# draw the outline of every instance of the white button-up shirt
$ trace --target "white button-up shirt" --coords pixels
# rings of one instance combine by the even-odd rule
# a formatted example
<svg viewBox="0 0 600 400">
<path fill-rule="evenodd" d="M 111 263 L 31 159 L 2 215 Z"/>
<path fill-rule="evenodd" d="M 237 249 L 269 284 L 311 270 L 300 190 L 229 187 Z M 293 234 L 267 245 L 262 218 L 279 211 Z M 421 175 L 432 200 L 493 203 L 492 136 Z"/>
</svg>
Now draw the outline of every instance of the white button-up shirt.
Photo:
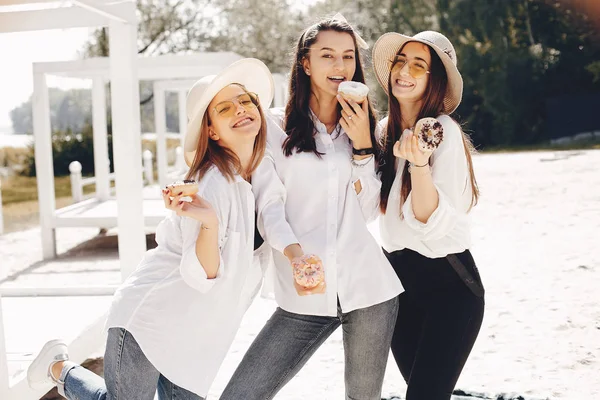
<svg viewBox="0 0 600 400">
<path fill-rule="evenodd" d="M 197 257 L 195 247 L 201 224 L 196 220 L 173 213 L 160 223 L 156 232 L 158 247 L 147 252 L 139 266 L 117 291 L 108 316 L 107 327 L 121 327 L 131 332 L 150 362 L 173 383 L 199 395 L 205 397 L 232 342 L 245 312 L 259 289 L 263 276 L 259 262 L 253 262 L 253 248 L 255 203 L 250 184 L 237 175 L 234 182 L 228 180 L 213 166 L 199 182 L 199 195 L 208 201 L 216 211 L 219 219 L 218 237 L 221 259 L 217 277 L 209 280 Z"/>
<path fill-rule="evenodd" d="M 406 160 L 397 159 L 397 173 L 390 192 L 386 214 L 381 216 L 379 222 L 381 238 L 384 248 L 389 252 L 408 248 L 430 258 L 440 258 L 450 254 L 459 253 L 469 248 L 471 243 L 469 213 L 472 195 L 469 171 L 461 131 L 456 122 L 446 115 L 442 115 L 437 118 L 444 128 L 444 140 L 431 156 L 431 168 L 433 182 L 437 190 L 439 198 L 438 206 L 425 224 L 415 218 L 412 207 L 412 194 L 409 195 L 402 207 L 403 220 L 400 216 L 400 187 L 403 170 Z M 387 124 L 387 118 L 379 122 L 384 128 Z"/>
<path fill-rule="evenodd" d="M 252 179 L 259 217 L 259 228 L 264 234 L 265 239 L 274 249 L 273 254 L 276 274 L 274 288 L 276 301 L 282 309 L 299 314 L 330 316 L 336 316 L 338 297 L 343 313 L 364 308 L 389 300 L 403 291 L 401 284 L 378 244 L 368 230 L 359 199 L 354 188 L 354 182 L 359 179 L 374 188 L 379 186 L 374 171 L 373 161 L 368 162 L 364 167 L 352 167 L 351 161 L 352 153 L 350 140 L 343 130 L 328 134 L 325 126 L 313 116 L 316 129 L 316 148 L 322 155 L 320 160 L 314 153 L 295 153 L 289 157 L 285 156 L 282 145 L 287 136 L 282 129 L 283 109 L 272 109 L 268 127 L 268 142 L 270 153 L 256 171 Z M 322 258 L 325 272 L 326 293 L 299 297 L 294 287 L 294 280 L 289 260 L 282 254 L 286 246 L 299 242 L 305 253 L 313 253 Z"/>
</svg>

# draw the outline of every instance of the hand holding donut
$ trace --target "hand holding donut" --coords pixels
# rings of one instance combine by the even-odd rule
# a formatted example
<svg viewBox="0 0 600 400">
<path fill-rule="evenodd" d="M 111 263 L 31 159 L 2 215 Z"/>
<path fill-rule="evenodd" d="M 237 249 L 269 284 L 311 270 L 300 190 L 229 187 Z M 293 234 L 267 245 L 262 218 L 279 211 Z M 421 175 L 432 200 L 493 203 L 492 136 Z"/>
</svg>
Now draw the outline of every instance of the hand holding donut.
<svg viewBox="0 0 600 400">
<path fill-rule="evenodd" d="M 360 104 L 349 98 L 347 99 L 338 93 L 337 97 L 338 101 L 342 107 L 340 124 L 356 148 L 365 148 L 372 147 L 370 132 L 369 110 L 368 105 L 368 99 L 366 99 Z"/>
<path fill-rule="evenodd" d="M 301 296 L 313 294 L 320 294 L 325 293 L 326 286 L 323 265 L 321 260 L 318 256 L 310 254 L 306 254 L 302 256 L 293 258 L 291 261 L 294 279 L 294 283 L 297 293 Z"/>
<path fill-rule="evenodd" d="M 405 159 L 415 165 L 420 166 L 428 164 L 430 156 L 443 140 L 443 127 L 435 118 L 423 118 L 417 122 L 413 131 L 408 129 L 404 131 L 399 141 L 395 143 L 393 150 L 395 156 Z"/>
<path fill-rule="evenodd" d="M 218 218 L 216 213 L 211 204 L 203 198 L 199 197 L 196 193 L 191 194 L 185 193 L 182 189 L 178 192 L 172 192 L 172 189 L 168 188 L 162 189 L 162 196 L 166 208 L 173 211 L 179 216 L 185 216 L 199 221 L 205 229 L 216 229 L 218 226 Z M 182 197 L 190 197 L 191 201 L 182 200 Z"/>
</svg>

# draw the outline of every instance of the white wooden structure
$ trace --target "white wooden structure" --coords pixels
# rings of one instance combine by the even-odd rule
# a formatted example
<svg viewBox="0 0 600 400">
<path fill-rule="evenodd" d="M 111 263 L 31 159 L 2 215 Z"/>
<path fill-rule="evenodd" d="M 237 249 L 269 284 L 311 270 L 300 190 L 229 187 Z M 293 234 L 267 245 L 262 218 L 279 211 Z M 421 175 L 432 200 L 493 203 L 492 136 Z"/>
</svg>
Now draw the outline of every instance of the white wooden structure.
<svg viewBox="0 0 600 400">
<path fill-rule="evenodd" d="M 106 58 L 92 58 L 77 61 L 38 63 L 34 64 L 34 74 L 40 81 L 48 75 L 53 75 L 92 80 L 93 133 L 94 155 L 96 176 L 87 183 L 96 183 L 96 197 L 57 211 L 52 204 L 40 204 L 42 236 L 42 243 L 44 247 L 44 259 L 56 256 L 55 229 L 60 227 L 77 226 L 91 226 L 106 228 L 117 226 L 117 200 L 110 196 L 110 176 L 109 172 L 106 123 L 106 85 L 110 80 L 110 60 Z M 185 99 L 187 91 L 196 80 L 204 76 L 217 73 L 233 62 L 243 57 L 231 52 L 216 52 L 185 55 L 167 55 L 155 57 L 138 57 L 138 79 L 153 81 L 154 99 L 154 113 L 156 134 L 158 182 L 161 187 L 169 183 L 166 137 L 166 92 L 174 92 L 178 94 L 180 136 L 183 146 L 183 137 L 187 123 L 185 107 Z M 165 210 L 156 190 L 146 190 L 143 205 L 144 226 L 156 226 L 165 215 Z M 40 124 L 39 129 L 34 128 L 35 148 L 50 153 L 52 148 L 45 148 L 44 144 L 50 136 L 50 126 Z M 286 80 L 283 75 L 274 74 L 277 90 L 273 105 L 283 107 L 286 91 Z M 38 185 L 51 178 L 51 165 L 47 164 L 53 160 L 51 156 L 43 158 L 45 175 Z M 34 115 L 43 115 L 48 112 L 45 104 L 34 103 Z M 45 85 L 34 86 L 34 97 L 47 96 Z M 134 264 L 123 264 L 125 277 Z"/>
<path fill-rule="evenodd" d="M 55 229 L 59 227 L 77 226 L 118 227 L 119 264 L 122 278 L 126 277 L 138 263 L 146 249 L 144 226 L 158 225 L 165 212 L 157 189 L 147 189 L 157 193 L 145 194 L 143 189 L 139 96 L 139 80 L 154 80 L 157 141 L 157 159 L 160 183 L 164 184 L 167 171 L 166 144 L 165 93 L 172 90 L 178 93 L 180 111 L 184 110 L 186 92 L 192 81 L 205 75 L 219 72 L 221 68 L 242 57 L 233 53 L 209 53 L 193 55 L 170 55 L 152 58 L 137 57 L 137 24 L 134 0 L 0 0 L 0 33 L 83 27 L 109 27 L 110 58 L 96 58 L 74 61 L 35 64 L 33 70 L 34 92 L 32 100 L 35 144 L 35 160 L 37 175 L 43 255 L 45 259 L 56 257 Z M 92 80 L 94 149 L 96 193 L 94 197 L 56 211 L 48 87 L 47 75 L 67 76 Z M 17 376 L 9 377 L 2 311 L 0 305 L 0 399 L 13 400 L 39 397 L 43 394 L 29 388 L 22 372 Z M 69 344 L 72 359 L 79 363 L 100 345 L 104 316 L 92 313 L 85 318 L 88 322 Z M 89 296 L 108 295 L 114 292 L 115 286 L 80 286 L 58 288 L 16 288 L 0 290 L 3 296 Z M 106 85 L 110 81 L 116 198 L 111 195 L 110 181 L 106 124 Z M 285 100 L 285 77 L 275 76 L 277 87 L 274 106 L 282 106 Z M 180 126 L 185 127 L 185 112 L 180 112 Z M 73 172 L 77 175 L 76 164 Z"/>
<path fill-rule="evenodd" d="M 121 192 L 128 196 L 129 188 L 119 191 L 119 166 L 115 151 L 115 181 L 117 185 L 117 197 L 111 197 L 110 191 L 106 121 L 106 84 L 110 81 L 112 89 L 114 78 L 111 74 L 111 61 L 107 58 L 92 58 L 83 60 L 60 62 L 38 63 L 34 64 L 34 76 L 39 85 L 34 85 L 34 98 L 47 97 L 46 76 L 51 75 L 93 80 L 92 93 L 94 148 L 96 197 L 56 211 L 53 203 L 40 202 L 42 241 L 45 259 L 52 258 L 56 255 L 55 228 L 74 226 L 91 226 L 105 228 L 118 226 L 117 210 Z M 167 184 L 165 96 L 166 91 L 173 90 L 179 92 L 180 109 L 185 111 L 185 97 L 188 89 L 195 80 L 206 75 L 217 73 L 228 65 L 242 57 L 232 52 L 220 52 L 189 55 L 168 55 L 156 57 L 137 57 L 137 79 L 154 81 L 155 95 L 154 101 L 157 138 L 157 162 L 159 173 L 159 183 L 163 185 Z M 40 169 L 36 164 L 36 170 L 45 172 L 43 177 L 38 176 L 38 185 L 42 191 L 42 186 L 53 179 L 51 147 L 45 147 L 45 143 L 50 143 L 51 130 L 48 124 L 34 125 L 34 131 L 36 154 L 40 152 L 49 153 L 44 155 Z M 138 204 L 143 211 L 141 227 L 148 226 L 156 226 L 166 215 L 163 203 L 155 192 L 148 190 Z M 39 115 L 49 116 L 48 104 L 34 102 L 34 118 Z M 120 254 L 122 259 L 123 275 L 128 275 L 137 262 Z M 142 169 L 140 165 L 137 181 L 139 186 L 142 181 Z M 141 160 L 141 152 L 129 154 L 129 160 L 138 155 L 137 159 Z M 114 92 L 111 96 L 112 109 L 115 110 Z M 183 119 L 186 115 L 184 111 L 181 126 L 185 127 L 188 122 Z M 124 168 L 130 167 L 128 162 L 123 164 Z M 113 134 L 113 142 L 118 139 Z"/>
<path fill-rule="evenodd" d="M 113 1 L 93 0 L 52 1 L 46 0 L 3 0 L 0 4 L 0 33 L 83 27 L 108 27 L 110 52 L 109 70 L 112 85 L 111 90 L 114 153 L 116 174 L 116 189 L 120 195 L 116 201 L 118 219 L 121 266 L 135 265 L 146 250 L 142 210 L 139 206 L 142 200 L 140 121 L 137 67 L 137 20 L 134 0 Z M 53 173 L 50 134 L 36 134 L 35 159 L 38 176 L 38 195 L 42 206 L 40 217 L 41 225 L 52 226 L 52 211 L 55 207 Z M 33 398 L 34 394 L 26 387 L 26 383 L 20 378 L 15 382 L 9 382 L 3 323 L 0 323 L 0 398 L 9 400 L 16 399 Z M 49 102 L 45 74 L 34 70 L 34 129 L 36 133 L 50 132 Z M 53 255 L 54 230 L 45 230 L 43 234 L 43 246 L 47 256 Z M 81 335 L 73 345 L 84 349 L 89 348 L 94 335 Z"/>
</svg>

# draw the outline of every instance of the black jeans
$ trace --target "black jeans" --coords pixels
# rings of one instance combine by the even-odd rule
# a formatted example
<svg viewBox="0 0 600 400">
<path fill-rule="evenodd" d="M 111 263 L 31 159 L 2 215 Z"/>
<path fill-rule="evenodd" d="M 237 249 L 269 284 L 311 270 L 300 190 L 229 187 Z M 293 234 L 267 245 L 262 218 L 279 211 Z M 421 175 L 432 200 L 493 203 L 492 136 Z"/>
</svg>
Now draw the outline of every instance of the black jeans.
<svg viewBox="0 0 600 400">
<path fill-rule="evenodd" d="M 449 400 L 479 332 L 484 315 L 484 299 L 474 295 L 454 270 L 446 258 L 430 259 L 410 250 L 405 249 L 391 253 L 385 253 L 406 290 L 399 297 L 399 310 L 391 348 L 397 364 L 408 386 L 406 400 Z M 457 255 L 466 266 L 473 278 L 482 283 L 469 250 Z"/>
</svg>

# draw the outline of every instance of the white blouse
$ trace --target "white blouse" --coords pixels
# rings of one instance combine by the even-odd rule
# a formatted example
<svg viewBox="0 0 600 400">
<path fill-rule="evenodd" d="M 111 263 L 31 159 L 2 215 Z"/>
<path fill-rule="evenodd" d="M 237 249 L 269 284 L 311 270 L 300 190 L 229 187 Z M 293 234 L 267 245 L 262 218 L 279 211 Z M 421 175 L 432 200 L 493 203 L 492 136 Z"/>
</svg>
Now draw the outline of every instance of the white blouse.
<svg viewBox="0 0 600 400">
<path fill-rule="evenodd" d="M 400 186 L 403 170 L 406 160 L 397 159 L 397 173 L 390 192 L 386 213 L 380 217 L 379 224 L 383 247 L 389 252 L 408 248 L 430 258 L 440 258 L 450 254 L 459 253 L 469 248 L 471 243 L 469 210 L 471 202 L 472 192 L 470 177 L 461 131 L 456 122 L 446 115 L 442 115 L 437 118 L 444 128 L 444 140 L 431 156 L 431 168 L 433 181 L 439 196 L 438 207 L 424 224 L 415 218 L 412 207 L 412 192 L 402 206 L 403 220 L 400 216 Z M 387 118 L 380 122 L 385 133 Z M 370 209 L 378 209 L 374 203 Z"/>
<path fill-rule="evenodd" d="M 379 186 L 374 171 L 374 161 L 369 161 L 364 167 L 351 167 L 351 143 L 343 130 L 338 133 L 328 134 L 325 126 L 314 117 L 316 131 L 316 148 L 323 154 L 320 160 L 314 153 L 295 153 L 289 157 L 285 156 L 282 145 L 287 135 L 281 128 L 283 119 L 283 109 L 272 109 L 268 123 L 268 144 L 270 151 L 252 177 L 259 218 L 259 227 L 266 241 L 274 248 L 273 255 L 276 273 L 274 288 L 276 301 L 281 308 L 290 312 L 308 315 L 336 316 L 338 299 L 344 313 L 381 303 L 394 297 L 403 291 L 401 284 L 378 244 L 368 230 L 360 202 L 369 203 L 366 196 L 380 193 L 375 189 Z M 305 253 L 317 254 L 323 261 L 327 288 L 326 293 L 306 296 L 299 296 L 294 288 L 292 270 L 288 259 L 282 254 L 286 246 L 299 242 Z M 372 189 L 357 196 L 353 183 L 359 179 Z"/>
<path fill-rule="evenodd" d="M 234 338 L 244 314 L 260 287 L 263 275 L 260 263 L 253 259 L 255 203 L 250 184 L 237 175 L 232 183 L 214 166 L 200 180 L 198 194 L 209 202 L 217 212 L 219 223 L 218 236 L 221 258 L 217 277 L 209 280 L 195 253 L 195 245 L 201 224 L 196 220 L 173 213 L 161 222 L 156 231 L 157 248 L 148 251 L 138 267 L 116 292 L 107 321 L 107 328 L 122 327 L 132 334 L 151 363 L 173 383 L 199 395 L 205 397 Z"/>
</svg>

